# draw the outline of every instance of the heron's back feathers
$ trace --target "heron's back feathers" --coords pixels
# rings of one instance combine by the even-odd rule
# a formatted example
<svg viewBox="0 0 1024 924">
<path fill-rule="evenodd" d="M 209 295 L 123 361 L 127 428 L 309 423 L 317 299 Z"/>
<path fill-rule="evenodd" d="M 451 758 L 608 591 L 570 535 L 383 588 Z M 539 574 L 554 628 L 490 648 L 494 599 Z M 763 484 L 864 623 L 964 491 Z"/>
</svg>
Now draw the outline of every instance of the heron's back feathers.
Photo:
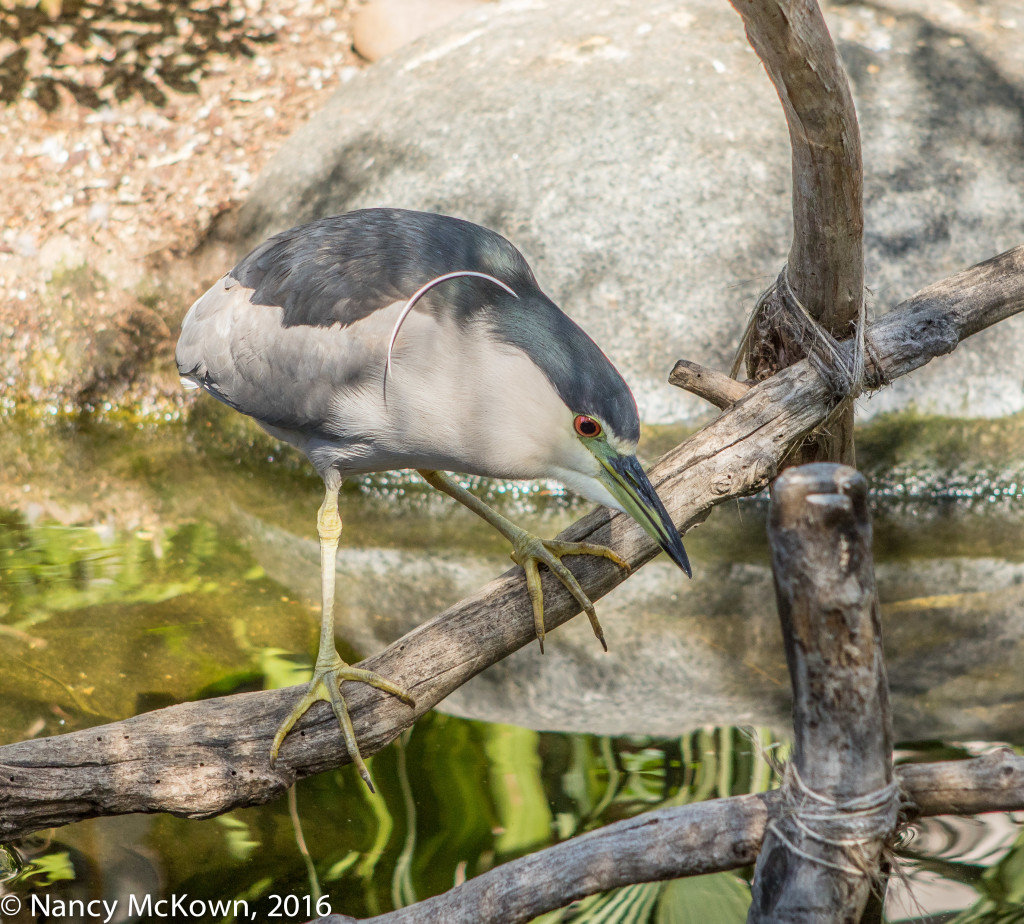
<svg viewBox="0 0 1024 924">
<path fill-rule="evenodd" d="M 396 301 L 408 300 L 423 284 L 436 277 L 459 271 L 473 271 L 493 276 L 518 293 L 530 294 L 539 291 L 531 270 L 520 252 L 502 236 L 472 223 L 442 215 L 394 209 L 367 209 L 322 219 L 279 233 L 260 245 L 238 263 L 230 275 L 253 291 L 253 304 L 282 306 L 284 326 L 305 325 L 319 327 L 351 324 Z M 424 309 L 442 310 L 464 320 L 470 318 L 493 293 L 487 292 L 487 283 L 475 278 L 454 279 L 436 298 L 424 297 Z"/>
<path fill-rule="evenodd" d="M 361 386 L 381 389 L 382 365 L 374 361 L 385 333 L 381 317 L 370 316 L 354 328 L 322 328 L 284 325 L 282 307 L 253 304 L 253 291 L 228 274 L 212 286 L 190 309 L 183 322 L 175 356 L 179 373 L 224 403 L 267 426 L 330 439 L 333 404 L 338 391 L 352 392 Z"/>
<path fill-rule="evenodd" d="M 639 423 L 632 395 L 616 370 L 589 337 L 541 292 L 523 256 L 500 235 L 454 217 L 377 208 L 324 219 L 276 235 L 248 255 L 192 305 L 184 320 L 175 356 L 182 377 L 305 449 L 310 440 L 343 446 L 362 471 L 409 467 L 434 467 L 516 477 L 514 471 L 493 471 L 494 440 L 474 436 L 475 458 L 460 458 L 469 428 L 508 427 L 509 415 L 537 414 L 541 397 L 563 416 L 569 412 L 595 415 L 627 441 L 639 438 Z M 384 382 L 388 340 L 405 302 L 431 278 L 455 271 L 474 271 L 493 276 L 515 292 L 514 297 L 484 278 L 464 277 L 443 281 L 424 295 L 403 324 L 393 355 L 395 381 Z"/>
</svg>

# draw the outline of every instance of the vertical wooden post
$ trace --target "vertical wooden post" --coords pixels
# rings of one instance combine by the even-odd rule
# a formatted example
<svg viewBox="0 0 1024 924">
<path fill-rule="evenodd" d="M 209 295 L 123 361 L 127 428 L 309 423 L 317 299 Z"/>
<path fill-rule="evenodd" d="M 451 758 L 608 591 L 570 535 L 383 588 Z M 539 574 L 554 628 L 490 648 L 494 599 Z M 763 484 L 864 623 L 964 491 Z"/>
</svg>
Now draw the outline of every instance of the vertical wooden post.
<svg viewBox="0 0 1024 924">
<path fill-rule="evenodd" d="M 787 272 L 793 296 L 822 328 L 838 341 L 850 336 L 863 307 L 864 266 L 863 261 L 863 170 L 859 129 L 848 78 L 816 0 L 729 0 L 743 20 L 749 41 L 761 60 L 778 93 L 788 125 L 792 151 L 792 203 L 794 230 Z M 767 312 L 760 318 L 746 353 L 748 376 L 759 381 L 807 355 L 809 342 L 772 316 L 785 319 L 785 312 Z M 794 454 L 796 461 L 833 461 L 854 464 L 853 407 L 851 402 L 831 420 L 828 431 L 820 430 Z"/>
<path fill-rule="evenodd" d="M 871 551 L 871 530 L 865 479 L 851 468 L 826 462 L 789 469 L 773 485 L 769 528 L 776 593 L 794 696 L 795 747 L 785 786 L 787 809 L 770 827 L 756 866 L 749 922 L 858 922 L 863 913 L 885 838 L 896 828 L 898 802 L 891 763 L 892 737 L 887 682 L 881 647 L 879 614 Z"/>
</svg>

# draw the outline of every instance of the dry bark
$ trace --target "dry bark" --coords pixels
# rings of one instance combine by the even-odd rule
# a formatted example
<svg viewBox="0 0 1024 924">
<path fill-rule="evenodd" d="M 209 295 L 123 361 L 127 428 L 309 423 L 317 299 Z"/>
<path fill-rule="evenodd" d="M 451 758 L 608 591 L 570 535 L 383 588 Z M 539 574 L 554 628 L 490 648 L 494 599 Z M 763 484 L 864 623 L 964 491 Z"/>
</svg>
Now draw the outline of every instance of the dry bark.
<svg viewBox="0 0 1024 924">
<path fill-rule="evenodd" d="M 657 881 L 736 869 L 755 861 L 770 821 L 780 818 L 788 809 L 783 793 L 777 790 L 763 794 L 739 796 L 650 812 L 611 825 L 496 868 L 442 894 L 369 920 L 377 924 L 478 924 L 485 921 L 520 924 L 586 896 L 635 882 Z M 974 760 L 910 765 L 896 769 L 905 818 L 937 814 L 1008 810 L 1024 805 L 1024 758 L 1004 748 Z M 329 915 L 315 924 L 336 924 L 356 920 L 342 915 Z M 837 920 L 828 916 L 816 920 Z"/>
<path fill-rule="evenodd" d="M 10 839 L 44 828 L 92 817 L 133 812 L 165 812 L 199 818 L 274 799 L 296 780 L 349 762 L 330 708 L 315 706 L 286 741 L 275 768 L 268 763 L 270 744 L 277 726 L 304 686 L 182 704 L 92 729 L 0 747 L 0 837 Z M 719 418 L 662 458 L 650 473 L 675 522 L 684 529 L 704 519 L 716 504 L 763 489 L 792 445 L 824 421 L 835 407 L 830 388 L 809 362 L 802 362 L 757 385 Z M 418 703 L 414 709 L 361 684 L 346 692 L 363 755 L 372 755 L 468 678 L 533 640 L 533 617 L 521 570 L 515 568 L 363 663 L 410 690 Z M 869 385 L 875 387 L 952 350 L 960 340 L 1024 308 L 1024 250 L 1024 245 L 920 292 L 869 327 Z M 562 533 L 566 539 L 595 541 L 611 546 L 636 569 L 658 553 L 657 545 L 629 518 L 602 508 L 586 516 Z M 582 557 L 569 563 L 590 598 L 597 599 L 629 576 L 604 559 Z M 580 609 L 560 583 L 544 574 L 547 624 L 551 630 L 576 614 Z"/>
<path fill-rule="evenodd" d="M 678 360 L 670 375 L 669 382 L 706 400 L 723 410 L 729 407 L 744 396 L 749 391 L 751 384 L 740 382 L 723 373 L 687 360 Z"/>
<path fill-rule="evenodd" d="M 777 601 L 793 690 L 794 752 L 780 793 L 788 808 L 767 832 L 755 871 L 748 923 L 833 921 L 854 924 L 861 920 L 884 843 L 896 828 L 898 799 L 892 784 L 892 731 L 872 554 L 867 482 L 860 473 L 846 466 L 821 463 L 788 469 L 774 482 L 768 528 Z"/>
<path fill-rule="evenodd" d="M 827 333 L 839 341 L 850 336 L 863 307 L 863 171 L 859 130 L 849 82 L 816 0 L 729 0 L 743 19 L 747 35 L 777 90 L 786 117 L 792 150 L 792 202 L 794 234 L 788 262 L 788 279 L 797 300 Z M 746 353 L 749 377 L 759 381 L 807 356 L 806 335 L 797 334 L 786 322 L 781 292 L 763 308 Z M 826 434 L 820 434 L 794 457 L 794 462 L 829 460 L 854 465 L 852 404 L 835 416 Z"/>
</svg>

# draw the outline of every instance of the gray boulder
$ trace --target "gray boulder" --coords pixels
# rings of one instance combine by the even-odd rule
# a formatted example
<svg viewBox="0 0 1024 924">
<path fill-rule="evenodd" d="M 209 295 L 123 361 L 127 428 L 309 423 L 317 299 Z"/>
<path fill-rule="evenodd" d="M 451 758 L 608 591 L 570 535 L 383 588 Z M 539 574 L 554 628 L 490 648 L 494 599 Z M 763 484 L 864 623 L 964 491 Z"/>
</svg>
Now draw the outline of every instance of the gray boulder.
<svg viewBox="0 0 1024 924">
<path fill-rule="evenodd" d="M 444 700 L 440 710 L 460 716 L 539 729 L 610 734 L 673 734 L 707 725 L 758 725 L 780 730 L 790 727 L 790 689 L 770 570 L 766 564 L 737 561 L 728 553 L 703 555 L 692 585 L 663 557 L 647 566 L 596 604 L 610 645 L 607 654 L 596 641 L 586 619 L 578 617 L 549 634 L 543 656 L 534 643 L 493 665 Z M 1019 740 L 1024 701 L 1024 564 L 999 557 L 948 557 L 879 561 L 876 566 L 895 730 L 898 739 Z M 368 654 L 378 652 L 503 571 L 509 562 L 503 554 L 475 555 L 459 549 L 443 552 L 348 546 L 338 558 L 337 627 L 354 649 Z M 244 533 L 251 552 L 269 576 L 314 608 L 319 600 L 319 544 L 246 515 Z"/>
<path fill-rule="evenodd" d="M 369 68 L 340 88 L 325 108 L 287 143 L 259 178 L 238 220 L 241 247 L 303 221 L 356 208 L 385 205 L 446 212 L 496 228 L 523 249 L 545 290 L 596 338 L 630 381 L 647 422 L 699 422 L 708 408 L 664 381 L 679 356 L 727 369 L 748 309 L 785 260 L 790 240 L 789 148 L 782 110 L 734 11 L 722 0 L 640 4 L 615 0 L 504 0 L 482 6 Z M 865 139 L 868 281 L 876 314 L 928 283 L 1024 241 L 1024 8 L 1021 4 L 949 2 L 934 10 L 922 0 L 898 0 L 889 6 L 845 4 L 826 12 L 851 76 Z M 1015 318 L 860 405 L 865 416 L 906 407 L 956 416 L 1000 416 L 1024 409 L 1024 318 Z"/>
</svg>

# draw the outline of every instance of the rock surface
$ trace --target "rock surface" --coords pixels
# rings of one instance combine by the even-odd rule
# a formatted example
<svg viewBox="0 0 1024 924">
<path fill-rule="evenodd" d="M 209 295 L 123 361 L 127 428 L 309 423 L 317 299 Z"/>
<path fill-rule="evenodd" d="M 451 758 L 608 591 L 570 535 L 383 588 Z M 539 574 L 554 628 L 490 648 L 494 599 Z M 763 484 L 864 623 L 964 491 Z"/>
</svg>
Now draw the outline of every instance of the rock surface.
<svg viewBox="0 0 1024 924">
<path fill-rule="evenodd" d="M 705 559 L 689 583 L 668 560 L 655 561 L 596 603 L 610 646 L 604 653 L 584 618 L 576 618 L 549 634 L 543 655 L 531 644 L 487 669 L 444 700 L 439 709 L 460 716 L 533 728 L 618 735 L 651 734 L 670 736 L 706 725 L 757 725 L 780 730 L 790 727 L 790 690 L 770 568 L 764 564 Z M 876 568 L 896 736 L 902 740 L 950 739 L 1015 740 L 1020 735 L 1024 680 L 1018 668 L 1024 649 L 1024 564 L 994 557 L 945 557 L 878 562 Z M 338 557 L 338 629 L 360 652 L 378 652 L 455 601 L 471 593 L 505 567 L 507 558 L 350 546 Z M 245 530 L 249 547 L 268 575 L 313 607 L 319 595 L 318 543 L 246 517 Z"/>
<path fill-rule="evenodd" d="M 613 0 L 506 0 L 484 5 L 357 76 L 290 140 L 262 174 L 239 218 L 240 248 L 310 218 L 378 204 L 452 213 L 500 230 L 525 252 L 546 291 L 583 324 L 626 374 L 648 422 L 697 422 L 709 413 L 699 402 L 664 383 L 676 357 L 727 368 L 747 311 L 786 258 L 790 234 L 788 141 L 781 108 L 733 10 L 716 0 L 640 5 Z M 825 11 L 852 78 L 863 133 L 866 170 L 867 282 L 876 314 L 931 282 L 1024 241 L 1024 4 L 898 0 L 884 8 L 851 2 Z M 1024 344 L 1024 318 L 1014 318 L 861 405 L 863 416 L 905 407 L 957 416 L 1000 416 L 1024 409 L 1024 380 L 1018 359 Z"/>
</svg>

